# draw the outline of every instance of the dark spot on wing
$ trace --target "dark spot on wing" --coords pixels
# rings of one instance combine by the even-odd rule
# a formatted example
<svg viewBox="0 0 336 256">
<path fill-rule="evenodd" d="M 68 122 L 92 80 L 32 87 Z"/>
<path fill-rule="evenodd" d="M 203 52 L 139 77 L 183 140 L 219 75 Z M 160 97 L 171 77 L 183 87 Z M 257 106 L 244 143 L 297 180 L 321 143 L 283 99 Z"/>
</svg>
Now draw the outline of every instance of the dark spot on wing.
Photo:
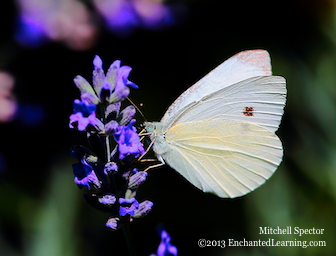
<svg viewBox="0 0 336 256">
<path fill-rule="evenodd" d="M 245 107 L 244 111 L 243 112 L 244 115 L 247 116 L 253 116 L 254 115 L 253 111 L 254 111 L 253 107 Z"/>
</svg>

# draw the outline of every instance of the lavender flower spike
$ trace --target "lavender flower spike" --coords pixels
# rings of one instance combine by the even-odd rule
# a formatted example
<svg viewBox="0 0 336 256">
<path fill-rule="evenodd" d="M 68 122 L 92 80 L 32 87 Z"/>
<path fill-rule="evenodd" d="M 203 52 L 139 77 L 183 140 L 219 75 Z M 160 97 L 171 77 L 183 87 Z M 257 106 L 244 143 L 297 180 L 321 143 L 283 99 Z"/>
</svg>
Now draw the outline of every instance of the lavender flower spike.
<svg viewBox="0 0 336 256">
<path fill-rule="evenodd" d="M 127 66 L 121 66 L 121 61 L 117 60 L 113 62 L 105 75 L 103 68 L 103 61 L 97 54 L 93 61 L 92 85 L 81 76 L 77 76 L 74 80 L 81 93 L 81 100 L 77 99 L 73 102 L 73 113 L 70 117 L 69 127 L 86 132 L 86 136 L 89 141 L 90 149 L 79 145 L 73 147 L 72 154 L 80 162 L 73 164 L 74 179 L 79 188 L 87 187 L 88 190 L 83 196 L 86 203 L 99 210 L 110 213 L 110 217 L 105 225 L 112 230 L 118 230 L 120 226 L 137 218 L 141 218 L 149 213 L 153 206 L 153 202 L 146 200 L 140 203 L 135 198 L 138 187 L 146 181 L 147 172 L 139 171 L 133 166 L 134 159 L 145 153 L 144 147 L 134 126 L 136 109 L 132 106 L 124 106 L 123 100 L 130 94 L 130 87 L 138 88 L 135 84 L 129 81 L 128 77 L 132 69 Z"/>
</svg>

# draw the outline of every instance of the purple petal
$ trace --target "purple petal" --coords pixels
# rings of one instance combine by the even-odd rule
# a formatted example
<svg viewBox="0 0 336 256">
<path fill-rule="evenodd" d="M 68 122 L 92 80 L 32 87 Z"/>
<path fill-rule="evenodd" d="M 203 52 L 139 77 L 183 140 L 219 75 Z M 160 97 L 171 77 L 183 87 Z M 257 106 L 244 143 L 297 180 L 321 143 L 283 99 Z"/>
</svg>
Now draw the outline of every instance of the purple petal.
<svg viewBox="0 0 336 256">
<path fill-rule="evenodd" d="M 96 55 L 93 61 L 93 62 L 95 69 L 102 69 L 102 62 L 101 58 L 97 55 Z"/>
</svg>

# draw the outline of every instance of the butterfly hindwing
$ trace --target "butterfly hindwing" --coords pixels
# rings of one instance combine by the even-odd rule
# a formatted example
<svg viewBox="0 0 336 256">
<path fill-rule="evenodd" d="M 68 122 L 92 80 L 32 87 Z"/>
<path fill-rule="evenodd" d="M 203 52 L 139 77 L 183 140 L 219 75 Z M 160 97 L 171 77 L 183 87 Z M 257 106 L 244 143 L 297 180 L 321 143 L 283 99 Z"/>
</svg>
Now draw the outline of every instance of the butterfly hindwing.
<svg viewBox="0 0 336 256">
<path fill-rule="evenodd" d="M 203 121 L 188 122 L 177 125 L 171 128 L 166 134 L 166 142 L 169 149 L 162 156 L 167 163 L 194 185 L 205 192 L 213 193 L 221 197 L 233 197 L 241 196 L 255 189 L 265 182 L 274 172 L 282 160 L 282 145 L 279 139 L 275 134 L 260 126 L 244 122 L 228 120 L 201 120 Z"/>
</svg>

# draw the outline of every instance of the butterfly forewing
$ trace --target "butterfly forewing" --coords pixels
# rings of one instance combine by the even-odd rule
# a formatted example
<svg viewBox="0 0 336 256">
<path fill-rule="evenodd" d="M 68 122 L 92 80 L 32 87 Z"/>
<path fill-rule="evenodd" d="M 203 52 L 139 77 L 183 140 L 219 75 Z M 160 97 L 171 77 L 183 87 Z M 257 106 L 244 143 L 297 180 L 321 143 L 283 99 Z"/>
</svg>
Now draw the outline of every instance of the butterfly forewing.
<svg viewBox="0 0 336 256">
<path fill-rule="evenodd" d="M 166 141 L 169 149 L 162 155 L 166 162 L 194 185 L 205 192 L 213 193 L 221 197 L 233 197 L 241 196 L 255 189 L 265 182 L 274 172 L 282 160 L 282 146 L 280 141 L 276 135 L 263 127 L 249 123 L 226 120 L 203 120 L 205 121 L 188 122 L 180 124 L 171 128 L 166 134 Z"/>
<path fill-rule="evenodd" d="M 266 77 L 257 77 L 251 78 L 224 88 L 214 93 L 205 96 L 198 102 L 189 104 L 170 125 L 172 126 L 186 122 L 211 119 L 239 120 L 245 122 L 250 122 L 264 127 L 269 130 L 274 132 L 277 130 L 281 120 L 286 99 L 286 93 L 285 78 L 278 76 L 270 76 Z"/>
<path fill-rule="evenodd" d="M 252 77 L 263 76 L 271 76 L 272 72 L 271 73 L 270 57 L 267 51 L 258 49 L 256 50 L 249 50 L 238 53 L 225 61 L 180 95 L 168 109 L 163 117 L 161 121 L 166 128 L 168 129 L 174 121 L 188 105 L 200 101 L 205 96 L 216 92 L 226 87 Z"/>
</svg>

